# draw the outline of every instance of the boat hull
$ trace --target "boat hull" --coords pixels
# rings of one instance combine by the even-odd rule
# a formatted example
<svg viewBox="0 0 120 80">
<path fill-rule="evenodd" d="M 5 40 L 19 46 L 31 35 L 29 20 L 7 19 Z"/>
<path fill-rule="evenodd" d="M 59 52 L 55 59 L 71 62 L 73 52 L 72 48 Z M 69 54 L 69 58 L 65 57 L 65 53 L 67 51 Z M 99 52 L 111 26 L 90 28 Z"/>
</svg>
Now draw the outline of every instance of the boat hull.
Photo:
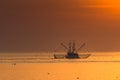
<svg viewBox="0 0 120 80">
<path fill-rule="evenodd" d="M 79 57 L 80 59 L 84 59 L 88 58 L 91 54 L 80 54 Z"/>
<path fill-rule="evenodd" d="M 84 59 L 88 58 L 91 54 L 80 54 L 78 55 L 73 56 L 63 55 L 54 55 L 54 59 L 65 59 L 63 58 L 70 59 Z"/>
</svg>

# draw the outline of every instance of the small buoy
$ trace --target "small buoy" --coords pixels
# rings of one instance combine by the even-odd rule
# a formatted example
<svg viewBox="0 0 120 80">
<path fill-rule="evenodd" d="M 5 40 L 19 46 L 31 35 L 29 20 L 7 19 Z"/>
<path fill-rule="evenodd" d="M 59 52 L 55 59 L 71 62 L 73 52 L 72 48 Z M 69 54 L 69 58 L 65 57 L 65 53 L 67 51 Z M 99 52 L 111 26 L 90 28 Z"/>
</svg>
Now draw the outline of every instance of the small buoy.
<svg viewBox="0 0 120 80">
<path fill-rule="evenodd" d="M 76 78 L 79 79 L 79 77 Z"/>
<path fill-rule="evenodd" d="M 16 65 L 16 63 L 13 63 L 13 65 Z"/>
<path fill-rule="evenodd" d="M 46 73 L 49 75 L 51 73 Z"/>
</svg>

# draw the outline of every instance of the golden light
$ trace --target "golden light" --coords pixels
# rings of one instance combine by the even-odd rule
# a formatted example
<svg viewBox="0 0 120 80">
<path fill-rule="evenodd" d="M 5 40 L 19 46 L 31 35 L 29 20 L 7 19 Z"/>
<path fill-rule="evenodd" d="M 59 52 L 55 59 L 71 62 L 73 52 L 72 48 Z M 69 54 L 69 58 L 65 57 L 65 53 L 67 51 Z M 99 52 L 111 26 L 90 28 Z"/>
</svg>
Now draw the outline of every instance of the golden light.
<svg viewBox="0 0 120 80">
<path fill-rule="evenodd" d="M 101 2 L 105 4 L 112 5 L 116 6 L 117 4 L 117 6 L 120 5 L 120 0 L 101 0 Z"/>
<path fill-rule="evenodd" d="M 87 2 L 84 6 L 83 4 L 83 7 L 94 8 L 98 8 L 98 10 L 101 9 L 102 11 L 102 9 L 106 12 L 110 14 L 120 14 L 120 0 L 88 0 L 88 4 Z"/>
<path fill-rule="evenodd" d="M 120 0 L 101 0 L 100 3 L 102 7 L 103 5 L 103 7 L 108 9 L 108 11 L 114 14 L 120 14 Z"/>
</svg>

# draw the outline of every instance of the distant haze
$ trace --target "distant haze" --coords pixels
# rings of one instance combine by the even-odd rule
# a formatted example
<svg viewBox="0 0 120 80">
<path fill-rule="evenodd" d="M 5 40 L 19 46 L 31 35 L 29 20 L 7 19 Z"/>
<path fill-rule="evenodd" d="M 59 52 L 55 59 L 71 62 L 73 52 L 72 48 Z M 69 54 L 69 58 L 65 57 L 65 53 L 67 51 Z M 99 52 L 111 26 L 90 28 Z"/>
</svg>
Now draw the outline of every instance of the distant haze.
<svg viewBox="0 0 120 80">
<path fill-rule="evenodd" d="M 76 40 L 76 44 L 78 43 L 77 47 L 78 46 L 83 43 L 85 42 L 86 44 L 86 49 L 87 47 L 89 51 L 120 51 L 120 5 L 119 7 L 120 2 L 109 2 L 107 3 L 108 0 L 104 1 L 105 0 L 97 0 L 99 1 L 93 0 L 5 0 L 0 2 L 0 52 L 31 52 L 50 51 L 55 50 L 56 47 L 60 45 L 61 42 L 67 43 L 70 40 Z"/>
</svg>

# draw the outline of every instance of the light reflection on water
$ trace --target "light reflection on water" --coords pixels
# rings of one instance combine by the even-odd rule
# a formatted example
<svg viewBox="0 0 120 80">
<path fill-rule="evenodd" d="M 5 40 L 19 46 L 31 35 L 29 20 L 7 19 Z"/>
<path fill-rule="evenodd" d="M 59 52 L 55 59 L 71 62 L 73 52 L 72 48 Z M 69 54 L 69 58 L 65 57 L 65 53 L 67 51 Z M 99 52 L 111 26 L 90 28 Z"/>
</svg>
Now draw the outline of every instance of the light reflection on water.
<svg viewBox="0 0 120 80">
<path fill-rule="evenodd" d="M 53 55 L 49 54 L 23 54 L 19 55 L 13 54 L 1 54 L 0 57 L 1 60 L 0 61 L 2 64 L 0 64 L 0 80 L 120 80 L 120 57 L 118 53 L 106 54 L 99 53 L 95 54 L 92 53 L 92 54 L 89 58 L 85 59 L 53 59 Z M 36 59 L 31 59 L 31 58 L 35 58 Z"/>
</svg>

